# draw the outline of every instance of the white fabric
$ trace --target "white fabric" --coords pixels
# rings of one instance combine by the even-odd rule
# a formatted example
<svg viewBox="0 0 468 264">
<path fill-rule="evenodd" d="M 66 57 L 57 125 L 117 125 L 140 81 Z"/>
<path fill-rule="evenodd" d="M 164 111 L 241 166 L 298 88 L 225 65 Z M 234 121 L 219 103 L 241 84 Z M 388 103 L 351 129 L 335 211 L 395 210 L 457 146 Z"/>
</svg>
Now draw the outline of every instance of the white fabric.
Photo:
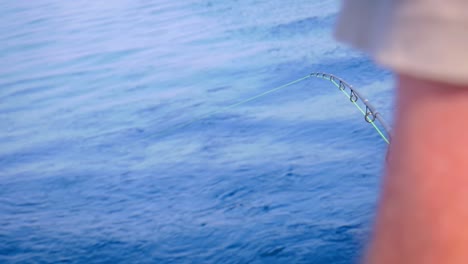
<svg viewBox="0 0 468 264">
<path fill-rule="evenodd" d="M 468 0 L 343 0 L 342 9 L 338 21 L 335 34 L 337 40 L 347 43 L 356 48 L 365 51 L 370 55 L 380 64 L 397 72 L 424 78 L 459 84 L 468 84 Z"/>
</svg>

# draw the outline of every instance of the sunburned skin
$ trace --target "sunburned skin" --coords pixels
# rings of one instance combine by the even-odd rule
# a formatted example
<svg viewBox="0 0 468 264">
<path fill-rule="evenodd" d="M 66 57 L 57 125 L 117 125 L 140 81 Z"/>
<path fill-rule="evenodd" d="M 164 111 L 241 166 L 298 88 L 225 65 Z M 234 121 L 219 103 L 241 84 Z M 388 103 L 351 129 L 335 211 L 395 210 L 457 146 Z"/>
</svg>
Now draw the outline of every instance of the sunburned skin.
<svg viewBox="0 0 468 264">
<path fill-rule="evenodd" d="M 438 264 L 444 263 L 457 264 L 468 264 L 468 85 L 462 86 L 420 79 L 404 75 L 398 75 L 395 123 L 392 138 L 391 148 L 388 153 L 386 174 L 383 183 L 383 191 L 377 214 L 375 229 L 365 262 L 369 264 L 393 264 L 397 263 Z"/>
</svg>

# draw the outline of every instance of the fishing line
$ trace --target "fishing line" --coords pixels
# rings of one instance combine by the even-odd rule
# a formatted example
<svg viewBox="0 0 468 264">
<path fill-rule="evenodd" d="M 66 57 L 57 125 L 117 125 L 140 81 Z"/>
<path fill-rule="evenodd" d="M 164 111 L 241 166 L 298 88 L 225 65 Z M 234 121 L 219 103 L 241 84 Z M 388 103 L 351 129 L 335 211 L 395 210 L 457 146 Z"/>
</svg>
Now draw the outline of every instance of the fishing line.
<svg viewBox="0 0 468 264">
<path fill-rule="evenodd" d="M 249 102 L 267 95 L 271 93 L 275 92 L 288 87 L 305 80 L 310 78 L 312 77 L 309 73 L 309 75 L 303 77 L 285 84 L 269 90 L 260 94 L 254 96 L 241 101 L 221 108 L 217 110 L 206 113 L 198 117 L 187 122 L 172 128 L 171 131 L 174 130 L 189 126 L 190 125 L 194 123 L 221 112 L 224 112 L 228 110 Z"/>
<path fill-rule="evenodd" d="M 333 83 L 336 87 L 340 89 L 343 93 L 358 109 L 364 116 L 366 122 L 370 123 L 386 143 L 390 145 L 390 138 L 387 138 L 380 128 L 375 124 L 375 120 L 379 121 L 388 135 L 390 135 L 390 129 L 379 112 L 372 106 L 368 100 L 363 97 L 357 90 L 343 80 L 333 75 L 325 73 L 311 73 L 311 74 L 274 88 L 257 95 L 248 98 L 241 101 L 221 108 L 217 110 L 206 113 L 199 117 L 182 124 L 174 127 L 166 132 L 186 127 L 194 123 L 221 112 L 223 112 L 244 104 L 272 93 L 286 88 L 310 78 L 313 77 L 324 79 Z M 361 99 L 362 103 L 366 106 L 366 111 L 357 103 L 358 99 Z M 346 88 L 350 89 L 350 94 L 346 93 Z"/>
</svg>

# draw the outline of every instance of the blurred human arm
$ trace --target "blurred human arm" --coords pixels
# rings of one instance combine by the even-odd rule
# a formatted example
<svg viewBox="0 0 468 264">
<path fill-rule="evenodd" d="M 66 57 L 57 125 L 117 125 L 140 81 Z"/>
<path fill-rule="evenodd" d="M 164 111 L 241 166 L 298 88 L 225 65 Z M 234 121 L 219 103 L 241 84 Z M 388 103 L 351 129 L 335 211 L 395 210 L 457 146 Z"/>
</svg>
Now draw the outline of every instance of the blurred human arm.
<svg viewBox="0 0 468 264">
<path fill-rule="evenodd" d="M 374 264 L 399 263 L 468 263 L 468 121 L 468 85 L 457 85 L 428 80 L 403 74 L 397 74 L 397 104 L 393 134 L 387 169 L 383 184 L 383 192 L 378 210 L 374 234 L 368 253 L 366 262 Z"/>
</svg>

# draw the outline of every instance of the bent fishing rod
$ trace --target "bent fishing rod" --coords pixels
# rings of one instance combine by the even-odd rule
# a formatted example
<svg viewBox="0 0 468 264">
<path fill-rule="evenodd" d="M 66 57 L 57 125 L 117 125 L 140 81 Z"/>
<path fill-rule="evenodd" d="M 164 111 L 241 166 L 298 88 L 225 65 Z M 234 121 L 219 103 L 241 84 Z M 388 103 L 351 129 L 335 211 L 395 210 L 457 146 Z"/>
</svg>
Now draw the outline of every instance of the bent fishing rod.
<svg viewBox="0 0 468 264">
<path fill-rule="evenodd" d="M 358 109 L 363 115 L 366 122 L 372 125 L 377 132 L 387 144 L 390 144 L 391 140 L 390 128 L 385 121 L 382 116 L 370 102 L 358 91 L 344 80 L 332 74 L 318 72 L 314 72 L 303 77 L 259 94 L 236 103 L 232 104 L 211 112 L 205 114 L 199 117 L 175 127 L 170 130 L 181 128 L 209 117 L 213 115 L 236 107 L 252 101 L 265 96 L 271 93 L 281 90 L 310 78 L 320 78 L 329 81 L 339 89 Z M 365 107 L 365 111 L 358 103 L 359 99 Z M 377 124 L 378 122 L 385 132 L 382 131 Z"/>
<path fill-rule="evenodd" d="M 390 144 L 391 138 L 390 128 L 382 116 L 370 102 L 359 92 L 349 84 L 342 79 L 332 74 L 315 72 L 310 74 L 311 77 L 321 78 L 329 81 L 342 91 L 347 98 L 353 103 L 364 116 L 365 121 L 371 124 L 377 132 L 387 144 Z M 387 136 L 385 136 L 381 129 L 377 126 L 375 122 L 377 120 L 385 131 Z M 359 99 L 365 105 L 365 110 L 357 103 Z M 349 93 L 345 92 L 348 88 Z"/>
</svg>

